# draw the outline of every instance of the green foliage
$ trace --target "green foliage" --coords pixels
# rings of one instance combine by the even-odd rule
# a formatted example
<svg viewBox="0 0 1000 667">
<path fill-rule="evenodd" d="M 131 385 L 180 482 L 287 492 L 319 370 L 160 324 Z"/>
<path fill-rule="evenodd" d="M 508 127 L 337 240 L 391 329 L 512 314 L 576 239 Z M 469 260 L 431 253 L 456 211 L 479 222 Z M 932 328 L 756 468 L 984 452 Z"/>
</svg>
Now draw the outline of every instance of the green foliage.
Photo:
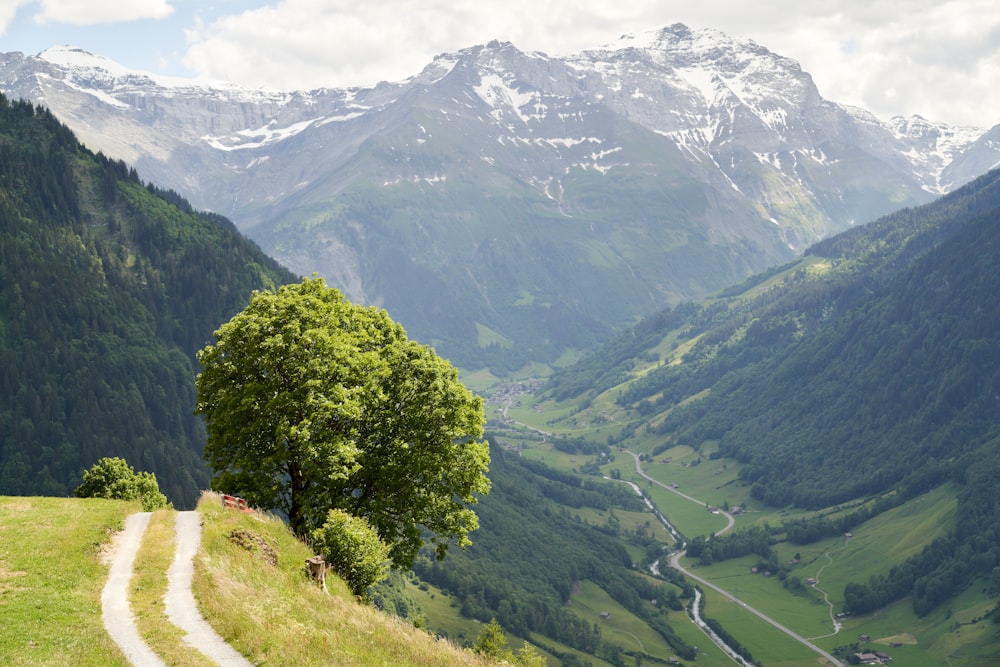
<svg viewBox="0 0 1000 667">
<path fill-rule="evenodd" d="M 245 496 L 252 504 L 285 512 L 294 530 L 301 535 L 322 524 L 332 507 L 366 519 L 392 549 L 391 558 L 398 567 L 411 564 L 428 530 L 439 558 L 444 556 L 451 538 L 464 548 L 478 523 L 471 506 L 488 490 L 489 446 L 479 441 L 484 421 L 482 402 L 459 382 L 457 370 L 429 348 L 407 339 L 405 331 L 382 310 L 351 305 L 337 289 L 328 288 L 322 279 L 307 279 L 272 292 L 255 292 L 248 307 L 216 331 L 217 342 L 197 354 L 203 370 L 197 377 L 198 412 L 207 416 L 208 440 L 205 453 L 215 474 L 213 488 Z"/>
<path fill-rule="evenodd" d="M 692 650 L 671 628 L 661 608 L 652 606 L 649 600 L 667 598 L 666 585 L 656 584 L 632 571 L 632 560 L 620 541 L 602 529 L 572 518 L 567 511 L 546 498 L 545 489 L 552 481 L 533 473 L 520 457 L 512 456 L 495 446 L 491 450 L 493 491 L 478 507 L 482 527 L 475 542 L 467 551 L 454 553 L 444 563 L 421 557 L 414 563 L 414 571 L 423 580 L 448 591 L 461 606 L 461 615 L 483 621 L 494 618 L 508 631 L 524 638 L 536 632 L 586 653 L 601 655 L 609 646 L 592 620 L 579 617 L 568 604 L 576 582 L 587 580 L 595 582 L 617 602 L 648 624 L 680 655 L 694 655 Z"/>
<path fill-rule="evenodd" d="M 646 431 L 663 437 L 654 454 L 681 443 L 719 442 L 715 457 L 733 457 L 743 464 L 740 475 L 756 499 L 775 506 L 828 507 L 857 498 L 876 497 L 877 502 L 834 519 L 822 518 L 789 523 L 787 539 L 799 544 L 841 533 L 904 500 L 949 481 L 961 485 L 959 523 L 951 535 L 936 542 L 914 558 L 869 581 L 850 584 L 844 596 L 850 610 L 872 610 L 909 594 L 917 614 L 925 614 L 979 576 L 987 576 L 1000 561 L 994 502 L 981 492 L 983 476 L 995 475 L 998 445 L 996 420 L 997 388 L 1000 384 L 1000 330 L 996 326 L 1000 303 L 995 277 L 1000 274 L 1000 172 L 995 171 L 931 205 L 902 211 L 814 246 L 800 263 L 762 281 L 753 280 L 713 301 L 699 304 L 683 323 L 661 331 L 656 345 L 669 335 L 690 345 L 680 364 L 662 365 L 620 386 L 618 402 L 648 424 Z M 697 544 L 714 560 L 728 550 L 764 552 L 739 532 L 728 539 Z M 607 360 L 605 368 L 623 363 L 618 357 Z"/>
<path fill-rule="evenodd" d="M 702 564 L 706 565 L 750 554 L 758 555 L 772 566 L 776 571 L 778 559 L 771 546 L 773 542 L 772 533 L 769 526 L 765 524 L 750 526 L 728 534 L 707 539 L 700 537 L 694 538 L 688 546 L 687 555 L 693 558 L 698 558 Z"/>
<path fill-rule="evenodd" d="M 474 652 L 514 665 L 522 667 L 543 667 L 547 664 L 543 656 L 529 644 L 525 644 L 516 652 L 511 651 L 507 646 L 507 639 L 501 626 L 494 617 L 488 624 L 484 625 L 472 648 Z"/>
<path fill-rule="evenodd" d="M 494 617 L 489 623 L 484 625 L 473 646 L 473 650 L 478 653 L 496 658 L 503 658 L 505 654 L 510 652 L 506 650 L 506 637 L 501 626 Z"/>
<path fill-rule="evenodd" d="M 355 517 L 341 510 L 331 509 L 328 513 L 325 523 L 310 534 L 315 547 L 336 572 L 342 576 L 355 595 L 363 595 L 368 588 L 380 582 L 387 575 L 390 547 L 382 541 L 377 533 L 364 518 Z"/>
<path fill-rule="evenodd" d="M 149 472 L 136 472 L 124 459 L 113 457 L 106 457 L 101 459 L 83 474 L 83 481 L 74 491 L 75 496 L 81 498 L 98 498 L 140 501 L 144 511 L 152 511 L 169 505 L 165 496 L 160 492 L 155 475 Z"/>
<path fill-rule="evenodd" d="M 162 491 L 179 506 L 190 507 L 210 478 L 201 456 L 204 439 L 203 421 L 194 415 L 194 352 L 208 340 L 215 325 L 244 306 L 251 290 L 295 279 L 234 230 L 233 224 L 216 215 L 195 213 L 175 194 L 169 203 L 142 186 L 134 170 L 85 149 L 47 110 L 0 97 L 0 397 L 0 493 L 66 496 L 80 483 L 80 471 L 103 456 L 118 456 L 156 474 Z"/>
</svg>

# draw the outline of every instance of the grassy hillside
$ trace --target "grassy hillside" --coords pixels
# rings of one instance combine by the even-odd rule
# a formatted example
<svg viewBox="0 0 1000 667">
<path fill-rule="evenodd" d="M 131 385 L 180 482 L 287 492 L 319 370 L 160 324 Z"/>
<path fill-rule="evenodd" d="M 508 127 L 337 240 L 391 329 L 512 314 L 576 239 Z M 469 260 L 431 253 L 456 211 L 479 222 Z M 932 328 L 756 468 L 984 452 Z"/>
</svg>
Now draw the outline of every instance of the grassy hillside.
<svg viewBox="0 0 1000 667">
<path fill-rule="evenodd" d="M 305 578 L 303 561 L 315 554 L 304 544 L 292 536 L 282 521 L 224 510 L 217 495 L 207 493 L 199 504 L 204 523 L 202 551 L 196 561 L 195 592 L 205 616 L 223 637 L 258 665 L 485 665 L 491 663 L 368 606 L 359 604 L 342 580 L 334 576 L 328 577 L 329 596 Z M 267 562 L 270 552 L 269 545 L 277 559 L 277 565 Z"/>
<path fill-rule="evenodd" d="M 127 661 L 104 629 L 100 611 L 100 597 L 108 569 L 102 561 L 102 549 L 108 544 L 112 532 L 121 529 L 128 514 L 141 510 L 140 504 L 98 499 L 77 499 L 26 497 L 0 497 L 0 604 L 4 626 L 0 634 L 0 663 L 8 665 L 52 666 L 73 665 L 99 667 L 129 667 Z"/>
<path fill-rule="evenodd" d="M 306 578 L 303 560 L 313 555 L 306 545 L 294 538 L 280 520 L 222 509 L 218 496 L 209 493 L 199 505 L 204 524 L 203 545 L 196 559 L 195 594 L 208 621 L 256 665 L 416 665 L 484 667 L 493 663 L 356 601 L 340 578 L 328 577 L 329 595 Z M 140 510 L 137 504 L 106 500 L 0 496 L 0 590 L 4 621 L 0 639 L 0 663 L 8 665 L 123 667 L 129 664 L 103 628 L 99 597 L 108 571 L 101 554 L 128 514 Z M 169 665 L 205 665 L 204 657 L 187 647 L 166 618 L 161 598 L 166 588 L 166 569 L 172 560 L 173 512 L 164 510 L 154 514 L 137 559 L 131 601 L 140 632 Z"/>
<path fill-rule="evenodd" d="M 721 519 L 663 488 L 651 487 L 648 495 L 688 538 L 700 537 L 689 552 L 700 566 L 742 572 L 758 565 L 771 567 L 790 587 L 775 584 L 778 597 L 809 594 L 808 575 L 788 565 L 797 552 L 821 560 L 847 532 L 865 536 L 841 554 L 853 558 L 849 568 L 829 567 L 826 590 L 836 612 L 871 620 L 887 608 L 904 621 L 893 627 L 921 628 L 921 665 L 944 659 L 969 665 L 995 648 L 998 627 L 990 621 L 1000 593 L 1000 508 L 993 497 L 1000 475 L 1000 423 L 997 419 L 1000 303 L 994 282 L 1000 268 L 1000 172 L 993 172 L 929 206 L 902 211 L 814 246 L 801 260 L 755 277 L 704 300 L 661 313 L 609 342 L 603 349 L 557 375 L 536 395 L 523 395 L 498 422 L 503 441 L 554 467 L 630 477 L 632 459 L 615 451 L 620 446 L 642 456 L 647 473 L 713 506 L 748 504 L 754 511 L 739 518 L 735 535 L 709 540 Z M 595 461 L 571 445 L 612 446 L 613 461 Z M 821 645 L 830 649 L 855 643 L 842 635 Z M 758 631 L 736 625 L 732 634 L 757 638 Z M 719 583 L 753 594 L 734 577 Z"/>
</svg>

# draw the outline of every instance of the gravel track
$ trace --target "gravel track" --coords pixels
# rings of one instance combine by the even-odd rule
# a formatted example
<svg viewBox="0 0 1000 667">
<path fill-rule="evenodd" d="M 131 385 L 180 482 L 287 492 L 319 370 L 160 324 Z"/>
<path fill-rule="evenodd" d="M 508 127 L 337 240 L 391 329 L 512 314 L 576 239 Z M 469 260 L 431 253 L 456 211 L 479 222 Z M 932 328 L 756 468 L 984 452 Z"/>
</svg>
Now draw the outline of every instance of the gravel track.
<svg viewBox="0 0 1000 667">
<path fill-rule="evenodd" d="M 166 667 L 165 663 L 152 651 L 138 633 L 133 615 L 129 606 L 128 597 L 129 584 L 132 576 L 135 557 L 150 519 L 150 513 L 146 512 L 131 515 L 126 519 L 124 530 L 114 538 L 109 575 L 101 596 L 103 621 L 107 631 L 133 665 L 145 667 Z"/>
<path fill-rule="evenodd" d="M 168 587 L 164 600 L 168 619 L 186 633 L 183 640 L 222 667 L 252 667 L 251 663 L 222 639 L 203 618 L 198 610 L 191 587 L 194 569 L 193 560 L 200 544 L 201 534 L 201 516 L 195 511 L 176 512 L 175 535 L 175 558 L 167 573 Z M 167 667 L 165 663 L 153 652 L 138 633 L 128 599 L 129 584 L 132 576 L 135 557 L 150 519 L 150 512 L 132 514 L 126 519 L 125 528 L 114 540 L 109 576 L 102 593 L 102 615 L 107 631 L 135 667 Z"/>
</svg>

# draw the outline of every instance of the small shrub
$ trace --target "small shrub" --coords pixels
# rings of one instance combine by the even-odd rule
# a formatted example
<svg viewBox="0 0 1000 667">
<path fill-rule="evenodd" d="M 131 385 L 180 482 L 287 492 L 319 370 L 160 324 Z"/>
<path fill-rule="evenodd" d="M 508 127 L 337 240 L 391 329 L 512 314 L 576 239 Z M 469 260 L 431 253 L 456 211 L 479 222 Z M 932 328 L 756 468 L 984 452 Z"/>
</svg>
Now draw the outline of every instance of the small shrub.
<svg viewBox="0 0 1000 667">
<path fill-rule="evenodd" d="M 365 519 L 353 516 L 341 510 L 331 508 L 322 527 L 313 531 L 311 535 L 316 549 L 345 581 L 355 595 L 363 595 L 368 588 L 385 578 L 388 569 L 390 547 L 382 541 L 378 534 Z"/>
<path fill-rule="evenodd" d="M 150 472 L 137 473 L 124 459 L 116 457 L 106 457 L 101 459 L 89 470 L 84 472 L 82 483 L 75 489 L 75 496 L 81 498 L 94 497 L 125 500 L 140 500 L 144 511 L 153 511 L 170 505 L 163 493 L 159 490 L 155 475 Z"/>
</svg>

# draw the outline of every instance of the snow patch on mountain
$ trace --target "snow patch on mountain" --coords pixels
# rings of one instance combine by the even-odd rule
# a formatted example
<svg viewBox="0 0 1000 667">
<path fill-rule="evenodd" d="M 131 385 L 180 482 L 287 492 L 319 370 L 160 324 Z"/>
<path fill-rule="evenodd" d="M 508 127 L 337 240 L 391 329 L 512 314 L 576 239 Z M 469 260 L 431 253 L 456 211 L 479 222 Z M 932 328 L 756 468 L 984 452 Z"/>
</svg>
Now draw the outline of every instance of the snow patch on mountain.
<svg viewBox="0 0 1000 667">
<path fill-rule="evenodd" d="M 707 107 L 711 107 L 715 103 L 719 93 L 719 88 L 717 82 L 717 75 L 713 72 L 701 67 L 685 67 L 676 69 L 677 74 L 692 88 L 699 93 L 704 100 Z"/>
<path fill-rule="evenodd" d="M 80 48 L 67 45 L 49 48 L 39 54 L 39 58 L 53 64 L 67 68 L 85 70 L 101 70 L 117 78 L 123 78 L 133 73 L 131 70 L 106 57 L 94 54 Z"/>
<path fill-rule="evenodd" d="M 69 87 L 82 93 L 93 97 L 107 105 L 123 109 L 127 109 L 131 108 L 129 105 L 108 94 L 102 90 L 78 84 L 70 80 L 65 80 L 63 83 Z M 53 77 L 47 73 L 39 72 L 35 74 L 36 79 L 40 85 L 44 82 L 54 82 Z"/>
<path fill-rule="evenodd" d="M 522 92 L 515 88 L 509 80 L 510 76 L 505 76 L 495 72 L 486 72 L 481 75 L 479 84 L 472 87 L 476 94 L 487 104 L 493 108 L 492 116 L 497 120 L 502 120 L 504 109 L 509 109 L 526 125 L 531 119 L 544 119 L 545 111 L 545 105 L 541 103 L 539 94 L 533 91 L 527 92 Z M 522 108 L 531 106 L 531 112 L 525 113 Z"/>
<path fill-rule="evenodd" d="M 321 119 L 311 119 L 280 128 L 274 127 L 277 122 L 273 120 L 265 126 L 257 129 L 239 130 L 235 136 L 221 137 L 205 135 L 201 139 L 217 150 L 227 151 L 260 148 L 285 140 L 302 132 Z"/>
</svg>

